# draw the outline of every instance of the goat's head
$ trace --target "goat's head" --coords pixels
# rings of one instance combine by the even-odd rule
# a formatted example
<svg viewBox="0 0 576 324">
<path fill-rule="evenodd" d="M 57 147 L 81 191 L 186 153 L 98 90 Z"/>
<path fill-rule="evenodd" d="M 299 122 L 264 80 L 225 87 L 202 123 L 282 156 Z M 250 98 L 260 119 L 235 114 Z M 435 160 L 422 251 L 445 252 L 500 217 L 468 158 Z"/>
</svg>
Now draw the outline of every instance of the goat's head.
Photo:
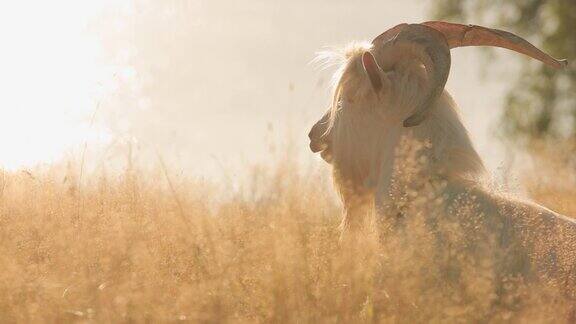
<svg viewBox="0 0 576 324">
<path fill-rule="evenodd" d="M 369 46 L 357 47 L 345 57 L 346 61 L 340 72 L 331 109 L 313 126 L 309 134 L 310 140 L 310 147 L 313 152 L 322 152 L 322 157 L 330 163 L 332 134 L 340 113 L 351 114 L 373 114 L 368 118 L 385 120 L 389 123 L 398 123 L 399 127 L 416 127 L 425 120 L 429 111 L 443 91 L 448 77 L 451 63 L 450 49 L 465 46 L 491 46 L 509 49 L 537 59 L 554 68 L 564 68 L 567 64 L 566 60 L 557 60 L 543 52 L 525 40 L 509 32 L 472 25 L 464 25 L 433 21 L 419 24 L 400 24 L 388 30 L 375 38 Z"/>
</svg>

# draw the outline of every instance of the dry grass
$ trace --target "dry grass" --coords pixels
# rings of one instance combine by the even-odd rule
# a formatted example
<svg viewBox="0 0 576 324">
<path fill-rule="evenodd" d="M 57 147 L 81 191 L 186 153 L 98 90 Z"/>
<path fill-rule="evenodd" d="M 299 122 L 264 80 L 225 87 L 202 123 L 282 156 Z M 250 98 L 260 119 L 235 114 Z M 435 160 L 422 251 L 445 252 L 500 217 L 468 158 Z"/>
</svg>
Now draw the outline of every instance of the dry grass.
<svg viewBox="0 0 576 324">
<path fill-rule="evenodd" d="M 530 286 L 516 285 L 513 278 L 508 278 L 505 287 L 514 287 L 501 302 L 495 303 L 495 288 L 489 260 L 457 260 L 467 281 L 466 285 L 452 284 L 434 259 L 444 255 L 432 245 L 421 243 L 429 233 L 422 231 L 417 235 L 395 235 L 384 227 L 373 226 L 357 238 L 340 241 L 340 208 L 335 200 L 327 177 L 299 170 L 288 161 L 272 169 L 264 169 L 255 173 L 253 180 L 238 196 L 219 199 L 226 188 L 217 188 L 209 183 L 171 178 L 170 184 L 161 170 L 144 174 L 130 169 L 121 175 L 87 175 L 80 186 L 72 171 L 68 171 L 65 178 L 57 170 L 46 170 L 40 173 L 0 173 L 0 322 L 297 322 L 398 322 L 429 321 L 436 322 L 517 321 L 524 319 L 547 322 L 554 316 L 565 316 L 565 302 L 556 298 L 549 301 L 545 292 Z M 574 196 L 554 191 L 557 187 L 543 188 L 540 181 L 535 199 L 553 197 L 555 204 L 565 211 L 576 211 Z M 405 227 L 417 234 L 423 218 L 413 217 Z M 447 223 L 445 232 L 458 236 L 453 224 Z"/>
</svg>

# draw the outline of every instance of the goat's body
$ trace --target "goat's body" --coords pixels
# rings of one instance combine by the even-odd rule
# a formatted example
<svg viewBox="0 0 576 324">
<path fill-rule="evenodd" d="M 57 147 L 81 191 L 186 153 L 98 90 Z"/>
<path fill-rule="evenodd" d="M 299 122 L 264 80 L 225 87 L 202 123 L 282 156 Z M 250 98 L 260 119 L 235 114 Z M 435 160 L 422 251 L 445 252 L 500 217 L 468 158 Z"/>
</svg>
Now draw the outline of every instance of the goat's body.
<svg viewBox="0 0 576 324">
<path fill-rule="evenodd" d="M 413 128 L 382 124 L 381 120 L 366 118 L 357 114 L 353 116 L 340 115 L 332 140 L 333 172 L 336 185 L 344 202 L 345 212 L 343 223 L 344 230 L 352 230 L 365 221 L 367 214 L 374 209 L 379 219 L 397 221 L 403 217 L 410 217 L 397 208 L 394 200 L 405 193 L 402 188 L 419 187 L 413 183 L 424 181 L 423 177 L 438 183 L 436 195 L 442 198 L 442 217 L 451 222 L 459 223 L 467 241 L 460 244 L 482 247 L 470 249 L 477 258 L 485 258 L 487 252 L 494 263 L 495 270 L 501 278 L 520 276 L 527 280 L 551 280 L 569 294 L 576 296 L 576 221 L 532 202 L 501 193 L 489 188 L 487 173 L 459 117 L 456 106 L 446 91 L 431 111 L 429 116 L 420 126 Z M 401 153 L 403 149 L 410 150 L 410 143 L 421 143 L 420 148 L 406 156 Z M 462 201 L 468 201 L 467 212 L 461 213 Z M 411 175 L 405 169 L 414 168 L 416 173 Z M 419 206 L 423 208 L 419 212 L 427 214 L 426 206 Z M 419 173 L 418 167 L 425 167 L 423 175 Z M 405 187 L 398 187 L 398 183 L 407 182 Z M 414 164 L 414 160 L 425 163 L 421 165 Z M 432 223 L 443 220 L 436 218 Z"/>
<path fill-rule="evenodd" d="M 479 237 L 485 239 L 483 243 L 489 248 L 496 263 L 496 270 L 500 276 L 520 276 L 528 281 L 545 281 L 552 280 L 558 288 L 576 297 L 576 222 L 572 219 L 527 200 L 520 199 L 516 197 L 479 186 L 474 186 L 459 184 L 448 184 L 443 192 L 447 216 L 453 218 L 465 217 L 457 221 L 476 225 L 464 228 L 470 229 L 464 233 L 468 239 Z M 461 212 L 463 202 L 468 202 L 470 209 L 466 212 Z"/>
</svg>

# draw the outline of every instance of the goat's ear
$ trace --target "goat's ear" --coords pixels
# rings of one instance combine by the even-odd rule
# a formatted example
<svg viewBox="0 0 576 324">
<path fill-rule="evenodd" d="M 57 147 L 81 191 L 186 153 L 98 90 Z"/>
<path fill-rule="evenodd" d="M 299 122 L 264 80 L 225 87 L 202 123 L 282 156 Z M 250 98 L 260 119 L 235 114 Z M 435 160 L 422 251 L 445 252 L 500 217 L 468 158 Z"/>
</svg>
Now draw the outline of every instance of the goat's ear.
<svg viewBox="0 0 576 324">
<path fill-rule="evenodd" d="M 362 56 L 362 61 L 363 67 L 369 79 L 374 90 L 378 92 L 382 89 L 383 85 L 383 81 L 381 77 L 381 70 L 376 61 L 373 55 L 369 52 L 364 52 Z"/>
</svg>

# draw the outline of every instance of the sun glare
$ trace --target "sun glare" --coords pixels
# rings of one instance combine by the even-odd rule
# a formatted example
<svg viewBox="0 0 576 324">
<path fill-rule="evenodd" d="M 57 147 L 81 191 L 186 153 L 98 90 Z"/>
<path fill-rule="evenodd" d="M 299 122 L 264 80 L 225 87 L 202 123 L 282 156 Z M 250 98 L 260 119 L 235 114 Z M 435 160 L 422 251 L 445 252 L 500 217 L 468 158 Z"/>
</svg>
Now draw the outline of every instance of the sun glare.
<svg viewBox="0 0 576 324">
<path fill-rule="evenodd" d="M 99 59 L 101 49 L 96 37 L 88 32 L 89 22 L 112 2 L 110 1 L 15 1 L 1 4 L 0 17 L 0 37 L 3 41 L 2 52 L 0 56 L 0 85 L 3 90 L 0 96 L 0 168 L 11 169 L 26 168 L 41 163 L 54 161 L 79 144 L 89 141 L 106 141 L 108 137 L 103 130 L 90 123 L 91 117 L 96 111 L 100 97 L 107 91 L 107 87 L 114 72 Z"/>
</svg>

